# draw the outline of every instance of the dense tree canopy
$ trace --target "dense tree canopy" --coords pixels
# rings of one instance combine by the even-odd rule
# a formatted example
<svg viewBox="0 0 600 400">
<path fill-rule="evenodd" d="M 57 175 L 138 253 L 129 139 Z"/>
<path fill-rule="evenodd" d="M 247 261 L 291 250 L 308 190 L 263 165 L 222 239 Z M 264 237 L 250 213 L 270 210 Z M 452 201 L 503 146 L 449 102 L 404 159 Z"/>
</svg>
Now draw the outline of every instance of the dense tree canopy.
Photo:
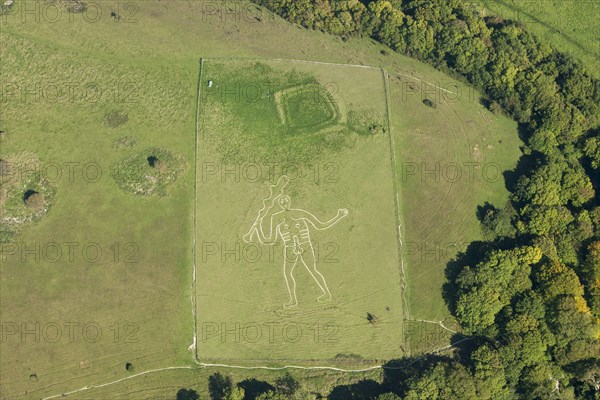
<svg viewBox="0 0 600 400">
<path fill-rule="evenodd" d="M 519 23 L 497 17 L 483 17 L 467 2 L 456 0 L 336 0 L 254 0 L 290 21 L 341 36 L 369 36 L 397 51 L 416 58 L 463 78 L 483 91 L 492 110 L 505 112 L 521 124 L 526 142 L 522 163 L 514 172 L 518 179 L 507 185 L 513 192 L 509 204 L 486 207 L 481 219 L 489 243 L 475 261 L 472 256 L 457 259 L 458 272 L 452 274 L 453 310 L 465 333 L 484 337 L 488 342 L 473 350 L 468 360 L 431 364 L 396 392 L 408 399 L 492 399 L 515 398 L 532 399 L 561 398 L 599 399 L 600 395 L 600 203 L 596 192 L 600 177 L 600 92 L 598 82 L 576 61 L 533 36 Z"/>
</svg>

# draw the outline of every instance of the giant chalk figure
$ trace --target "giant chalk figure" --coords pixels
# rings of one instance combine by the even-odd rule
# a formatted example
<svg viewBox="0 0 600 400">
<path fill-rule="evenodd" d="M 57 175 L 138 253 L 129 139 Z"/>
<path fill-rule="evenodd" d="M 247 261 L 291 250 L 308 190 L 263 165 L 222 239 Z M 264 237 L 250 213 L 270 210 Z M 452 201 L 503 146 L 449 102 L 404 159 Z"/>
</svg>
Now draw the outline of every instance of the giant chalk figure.
<svg viewBox="0 0 600 400">
<path fill-rule="evenodd" d="M 280 177 L 275 185 L 270 185 L 270 195 L 263 200 L 263 207 L 259 210 L 256 218 L 249 230 L 243 238 L 246 243 L 252 242 L 255 236 L 262 245 L 273 245 L 280 236 L 284 244 L 284 263 L 283 267 L 286 284 L 290 298 L 288 302 L 284 304 L 285 308 L 295 307 L 298 303 L 296 293 L 296 283 L 293 273 L 299 261 L 304 265 L 323 293 L 316 299 L 320 302 L 331 300 L 331 294 L 324 277 L 317 269 L 314 249 L 310 237 L 310 225 L 318 230 L 324 230 L 330 228 L 343 218 L 349 214 L 347 209 L 339 209 L 336 215 L 328 221 L 322 222 L 311 213 L 302 209 L 291 208 L 291 200 L 289 196 L 282 194 L 289 181 L 286 175 Z M 272 213 L 268 221 L 269 225 L 267 235 L 263 229 L 263 221 L 276 204 L 280 209 Z"/>
</svg>

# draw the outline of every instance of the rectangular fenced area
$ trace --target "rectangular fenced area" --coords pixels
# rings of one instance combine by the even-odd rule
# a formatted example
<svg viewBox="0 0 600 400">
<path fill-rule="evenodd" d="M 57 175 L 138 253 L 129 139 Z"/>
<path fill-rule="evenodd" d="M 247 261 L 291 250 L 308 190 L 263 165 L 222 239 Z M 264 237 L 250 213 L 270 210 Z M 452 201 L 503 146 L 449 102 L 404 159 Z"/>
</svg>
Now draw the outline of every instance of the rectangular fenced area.
<svg viewBox="0 0 600 400">
<path fill-rule="evenodd" d="M 196 354 L 200 362 L 274 366 L 293 365 L 364 366 L 404 355 L 402 286 L 398 240 L 396 192 L 394 186 L 384 75 L 380 68 L 280 60 L 214 60 L 203 60 L 200 79 L 196 168 L 195 286 Z"/>
</svg>

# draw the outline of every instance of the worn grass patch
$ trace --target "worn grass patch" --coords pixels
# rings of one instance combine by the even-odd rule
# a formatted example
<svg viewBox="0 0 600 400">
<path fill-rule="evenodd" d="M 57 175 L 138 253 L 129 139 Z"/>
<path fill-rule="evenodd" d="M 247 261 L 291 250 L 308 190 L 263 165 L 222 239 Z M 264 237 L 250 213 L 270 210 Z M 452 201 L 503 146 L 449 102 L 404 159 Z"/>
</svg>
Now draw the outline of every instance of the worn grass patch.
<svg viewBox="0 0 600 400">
<path fill-rule="evenodd" d="M 6 156 L 2 161 L 0 180 L 0 208 L 2 212 L 2 224 L 6 226 L 6 231 L 18 232 L 24 224 L 40 220 L 49 210 L 56 192 L 55 188 L 43 173 L 44 169 L 35 155 L 28 153 L 20 153 Z"/>
<path fill-rule="evenodd" d="M 348 126 L 355 132 L 360 135 L 368 135 L 384 133 L 386 132 L 385 123 L 373 113 L 367 110 L 356 110 L 351 108 L 348 112 Z"/>
<path fill-rule="evenodd" d="M 175 183 L 180 175 L 184 173 L 186 165 L 182 157 L 168 150 L 161 148 L 149 148 L 142 152 L 133 154 L 115 165 L 112 169 L 111 174 L 114 180 L 121 189 L 127 192 L 143 196 L 149 196 L 153 195 L 166 196 L 171 185 Z"/>
</svg>

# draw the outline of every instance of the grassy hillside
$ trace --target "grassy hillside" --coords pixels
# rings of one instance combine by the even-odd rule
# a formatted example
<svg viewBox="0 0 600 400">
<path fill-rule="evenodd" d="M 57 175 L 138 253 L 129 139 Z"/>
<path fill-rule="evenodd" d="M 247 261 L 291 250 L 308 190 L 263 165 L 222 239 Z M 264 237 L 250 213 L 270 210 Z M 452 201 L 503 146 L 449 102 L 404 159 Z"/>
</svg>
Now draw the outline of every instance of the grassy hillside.
<svg viewBox="0 0 600 400">
<path fill-rule="evenodd" d="M 415 76 L 428 82 L 467 94 L 469 88 L 414 60 L 386 52 L 370 40 L 343 41 L 321 33 L 303 30 L 245 3 L 237 3 L 231 11 L 224 6 L 192 1 L 148 1 L 132 3 L 132 9 L 101 2 L 99 14 L 61 12 L 55 18 L 46 2 L 15 2 L 13 10 L 1 17 L 0 44 L 2 99 L 0 130 L 7 132 L 1 141 L 0 158 L 16 160 L 26 151 L 47 171 L 58 164 L 63 175 L 50 179 L 56 193 L 47 212 L 39 221 L 23 226 L 17 249 L 1 261 L 0 300 L 3 327 L 30 328 L 40 322 L 40 341 L 33 334 L 22 340 L 19 332 L 0 343 L 1 398 L 39 398 L 124 378 L 155 368 L 193 365 L 192 354 L 186 350 L 192 339 L 190 288 L 192 272 L 193 167 L 198 63 L 200 57 L 287 58 L 382 66 L 392 73 Z M 479 236 L 474 206 L 494 196 L 500 202 L 506 195 L 500 181 L 453 184 L 402 180 L 402 163 L 471 161 L 476 143 L 484 157 L 508 168 L 518 154 L 515 125 L 483 109 L 477 96 L 463 96 L 457 104 L 435 99 L 438 109 L 427 109 L 419 95 L 406 97 L 401 82 L 391 79 L 392 132 L 395 139 L 404 239 L 435 246 L 440 240 L 467 242 Z M 165 196 L 142 197 L 120 189 L 111 175 L 111 167 L 131 157 L 150 158 L 153 148 L 166 149 L 184 160 L 182 173 Z M 444 262 L 454 254 L 420 263 L 408 248 L 407 271 L 410 314 L 413 319 L 445 319 L 442 292 Z M 90 392 L 90 398 L 114 397 L 127 391 L 129 399 L 163 395 L 179 385 L 190 385 L 205 393 L 207 369 L 191 379 L 188 371 L 172 371 L 143 376 Z M 82 245 L 97 244 L 104 255 L 94 262 L 82 256 L 57 262 L 41 249 L 56 249 L 48 244 L 57 242 L 63 251 L 70 242 Z M 92 344 L 81 335 L 70 341 L 66 329 L 58 342 L 49 330 L 70 323 L 99 325 L 103 331 L 102 339 Z M 314 388 L 325 388 L 361 376 L 330 372 L 310 372 Z M 69 166 L 82 167 L 91 162 L 103 172 L 100 176 L 69 175 Z M 135 262 L 125 262 L 124 245 L 135 243 Z M 21 249 L 39 248 L 40 259 L 22 258 Z M 445 337 L 432 344 L 432 348 L 448 343 Z M 134 330 L 136 342 L 124 342 Z M 120 245 L 119 257 L 115 257 L 115 242 Z M 134 371 L 125 370 L 126 363 L 133 363 Z M 273 380 L 266 371 L 261 379 Z M 69 2 L 55 2 L 61 7 Z"/>
<path fill-rule="evenodd" d="M 598 26 L 597 19 L 600 12 L 600 3 L 596 1 L 534 1 L 518 0 L 514 1 L 502 0 L 483 0 L 470 3 L 489 15 L 497 15 L 523 23 L 527 29 L 545 42 L 550 43 L 560 51 L 570 54 L 575 58 L 581 60 L 587 67 L 588 71 L 597 76 L 600 65 L 600 46 L 598 40 L 600 33 Z"/>
<path fill-rule="evenodd" d="M 197 251 L 198 357 L 202 361 L 244 365 L 329 365 L 342 367 L 379 365 L 379 360 L 403 357 L 403 309 L 391 160 L 387 130 L 384 79 L 381 69 L 284 61 L 223 61 L 206 59 L 203 64 L 201 146 L 199 158 Z M 274 185 L 282 175 L 289 180 L 282 193 L 291 197 L 290 213 L 275 204 L 260 225 L 265 235 L 277 241 L 269 246 L 269 240 L 243 239 L 269 193 L 269 185 Z M 265 88 L 261 96 L 237 98 L 227 91 L 236 88 Z M 337 217 L 344 209 L 348 213 L 332 226 L 313 223 Z M 273 335 L 267 335 L 267 325 L 273 326 Z M 231 173 L 236 167 L 242 171 L 236 176 Z M 212 88 L 206 87 L 209 79 L 214 83 Z M 293 297 L 294 305 L 286 303 Z"/>
<path fill-rule="evenodd" d="M 476 215 L 477 207 L 487 201 L 502 207 L 507 198 L 502 171 L 513 168 L 520 154 L 518 148 L 521 143 L 516 133 L 516 123 L 506 118 L 502 118 L 481 107 L 475 100 L 479 97 L 478 93 L 461 86 L 455 86 L 448 80 L 440 80 L 438 88 L 406 77 L 398 76 L 390 78 L 392 123 L 397 159 L 397 174 L 403 220 L 402 230 L 410 321 L 407 328 L 413 354 L 433 350 L 448 342 L 453 333 L 435 324 L 441 320 L 448 329 L 457 330 L 441 292 L 441 286 L 445 280 L 446 265 L 471 242 L 483 238 Z M 429 107 L 423 103 L 424 98 L 433 101 L 436 108 Z"/>
</svg>

